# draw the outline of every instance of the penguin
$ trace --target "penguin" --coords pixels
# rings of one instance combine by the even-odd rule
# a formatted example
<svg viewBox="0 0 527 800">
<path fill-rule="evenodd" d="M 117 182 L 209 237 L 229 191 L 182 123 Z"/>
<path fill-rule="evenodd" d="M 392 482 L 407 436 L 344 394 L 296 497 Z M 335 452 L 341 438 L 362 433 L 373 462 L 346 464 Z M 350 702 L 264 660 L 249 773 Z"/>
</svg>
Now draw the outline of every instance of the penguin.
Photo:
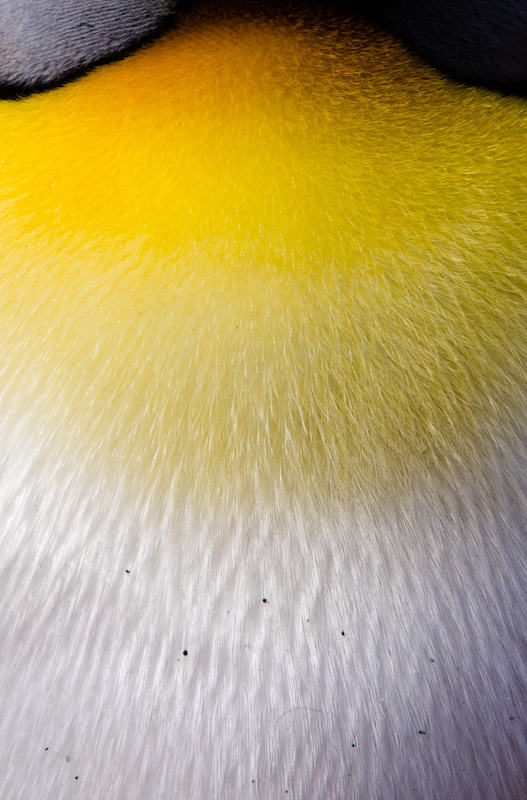
<svg viewBox="0 0 527 800">
<path fill-rule="evenodd" d="M 350 4 L 205 0 L 189 8 L 163 2 L 7 1 L 0 6 L 0 259 L 0 576 L 1 798 L 109 800 L 160 798 L 383 800 L 522 798 L 527 784 L 526 490 L 527 232 L 527 111 L 517 75 L 478 73 L 423 57 L 378 8 L 373 16 Z"/>
</svg>

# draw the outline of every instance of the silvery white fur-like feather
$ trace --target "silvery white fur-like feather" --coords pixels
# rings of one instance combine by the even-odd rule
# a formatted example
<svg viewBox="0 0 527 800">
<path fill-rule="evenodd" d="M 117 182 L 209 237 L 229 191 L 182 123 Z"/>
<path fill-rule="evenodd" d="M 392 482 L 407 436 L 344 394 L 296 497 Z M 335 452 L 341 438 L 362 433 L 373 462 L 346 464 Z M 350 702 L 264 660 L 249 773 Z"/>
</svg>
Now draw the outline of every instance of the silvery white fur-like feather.
<svg viewBox="0 0 527 800">
<path fill-rule="evenodd" d="M 3 0 L 0 4 L 0 84 L 24 89 L 56 83 L 96 62 L 115 55 L 155 32 L 175 8 L 175 3 L 169 0 L 80 0 Z"/>
</svg>

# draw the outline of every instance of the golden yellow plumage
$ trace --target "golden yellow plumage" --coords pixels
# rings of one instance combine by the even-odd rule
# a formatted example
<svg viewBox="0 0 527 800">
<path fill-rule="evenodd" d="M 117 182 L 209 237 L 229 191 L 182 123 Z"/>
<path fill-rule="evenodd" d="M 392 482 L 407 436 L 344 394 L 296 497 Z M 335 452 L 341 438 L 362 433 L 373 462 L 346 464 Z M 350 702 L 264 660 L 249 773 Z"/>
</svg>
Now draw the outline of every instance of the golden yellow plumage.
<svg viewBox="0 0 527 800">
<path fill-rule="evenodd" d="M 382 492 L 432 463 L 469 458 L 499 429 L 512 425 L 525 389 L 525 303 L 527 118 L 523 101 L 457 85 L 433 72 L 386 35 L 358 22 L 329 27 L 319 20 L 298 27 L 276 19 L 218 21 L 199 14 L 157 44 L 60 89 L 1 107 L 3 281 L 1 319 L 10 332 L 3 359 L 4 376 L 14 380 L 23 402 L 37 405 L 42 424 L 62 418 L 65 439 L 90 456 L 147 484 L 176 485 L 210 497 L 217 494 L 217 475 L 222 474 L 221 494 L 230 500 L 307 492 L 327 499 Z"/>
</svg>

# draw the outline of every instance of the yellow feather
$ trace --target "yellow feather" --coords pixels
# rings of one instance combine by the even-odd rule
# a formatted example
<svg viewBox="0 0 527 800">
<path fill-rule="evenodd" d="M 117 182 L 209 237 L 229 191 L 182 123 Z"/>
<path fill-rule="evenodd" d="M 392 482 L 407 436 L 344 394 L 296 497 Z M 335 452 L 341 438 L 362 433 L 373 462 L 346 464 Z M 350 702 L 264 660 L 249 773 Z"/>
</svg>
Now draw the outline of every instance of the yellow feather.
<svg viewBox="0 0 527 800">
<path fill-rule="evenodd" d="M 310 493 L 328 499 L 383 493 L 432 463 L 471 459 L 497 429 L 511 428 L 522 404 L 526 356 L 527 116 L 523 101 L 457 85 L 433 72 L 386 35 L 362 23 L 286 25 L 279 19 L 213 21 L 199 15 L 152 47 L 53 92 L 1 105 L 1 234 L 3 259 L 0 322 L 10 335 L 3 349 L 3 380 L 10 379 L 22 403 L 35 408 L 39 426 L 61 420 L 62 438 L 110 469 L 118 468 L 149 487 L 174 485 L 212 497 L 220 473 L 224 500 Z"/>
</svg>

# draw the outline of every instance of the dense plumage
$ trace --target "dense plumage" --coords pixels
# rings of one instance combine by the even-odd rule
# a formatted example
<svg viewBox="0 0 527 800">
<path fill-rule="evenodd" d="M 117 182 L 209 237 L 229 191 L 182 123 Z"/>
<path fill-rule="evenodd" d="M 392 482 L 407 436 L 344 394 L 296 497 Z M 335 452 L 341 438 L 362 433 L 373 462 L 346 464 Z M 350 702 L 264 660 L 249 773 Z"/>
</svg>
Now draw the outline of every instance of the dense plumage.
<svg viewBox="0 0 527 800">
<path fill-rule="evenodd" d="M 367 5 L 374 9 L 379 19 L 419 51 L 421 55 L 435 65 L 464 80 L 498 88 L 502 90 L 525 94 L 527 86 L 527 5 L 522 0 L 428 0 L 373 0 Z"/>
<path fill-rule="evenodd" d="M 158 31 L 184 3 L 173 0 L 3 0 L 0 4 L 0 83 L 5 93 L 21 93 L 59 83 L 100 61 L 119 54 Z"/>
<path fill-rule="evenodd" d="M 156 43 L 54 91 L 0 104 L 1 378 L 0 412 L 2 579 L 3 702 L 0 795 L 6 797 L 167 798 L 299 797 L 304 798 L 520 798 L 526 781 L 525 528 L 526 189 L 527 119 L 524 100 L 458 84 L 429 68 L 387 33 L 340 9 L 203 3 Z"/>
</svg>

